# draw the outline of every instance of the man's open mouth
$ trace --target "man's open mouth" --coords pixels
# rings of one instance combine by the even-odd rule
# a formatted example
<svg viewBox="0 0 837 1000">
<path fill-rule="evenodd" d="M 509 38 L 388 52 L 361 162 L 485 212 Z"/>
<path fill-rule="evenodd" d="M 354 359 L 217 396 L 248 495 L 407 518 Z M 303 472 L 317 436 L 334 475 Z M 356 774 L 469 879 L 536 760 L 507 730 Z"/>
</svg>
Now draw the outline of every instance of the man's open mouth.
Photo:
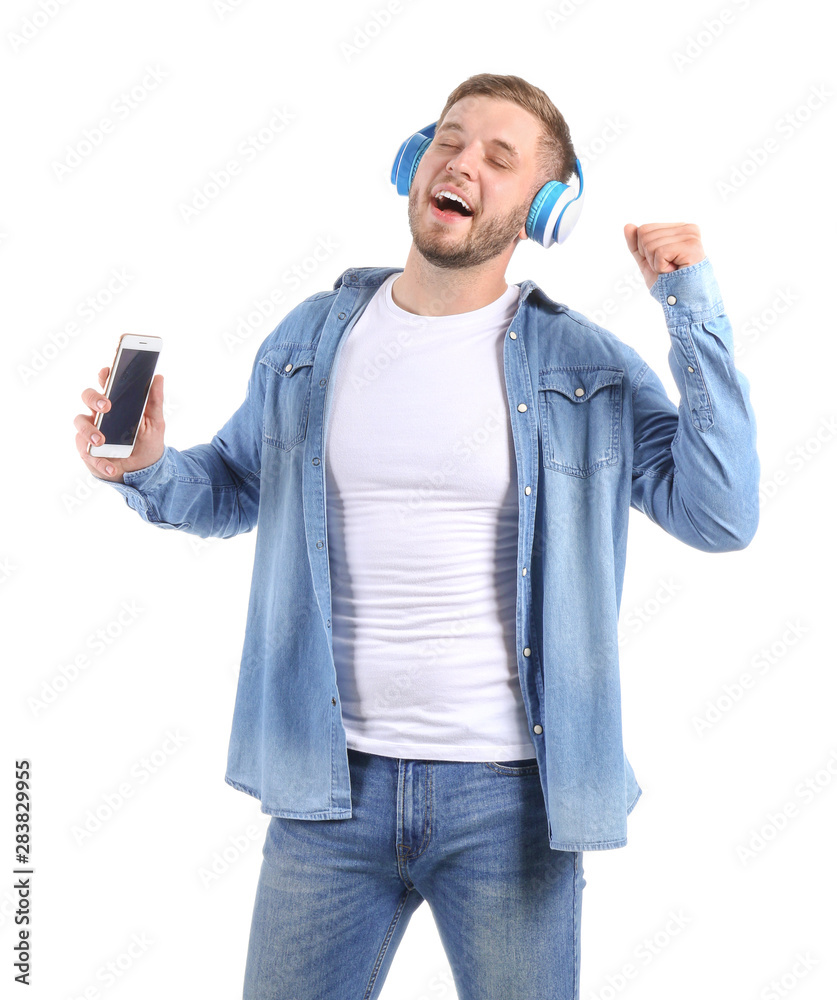
<svg viewBox="0 0 837 1000">
<path fill-rule="evenodd" d="M 451 218 L 456 216 L 469 217 L 473 216 L 473 212 L 464 200 L 454 193 L 443 189 L 431 198 L 431 202 L 441 215 L 451 217 Z"/>
</svg>

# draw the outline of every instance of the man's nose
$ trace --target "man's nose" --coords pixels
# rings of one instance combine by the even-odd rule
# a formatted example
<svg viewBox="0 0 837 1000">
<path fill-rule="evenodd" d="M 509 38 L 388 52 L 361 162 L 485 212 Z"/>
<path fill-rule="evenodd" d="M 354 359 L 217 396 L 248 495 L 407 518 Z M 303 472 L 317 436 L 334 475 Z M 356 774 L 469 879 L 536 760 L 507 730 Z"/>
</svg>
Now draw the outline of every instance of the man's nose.
<svg viewBox="0 0 837 1000">
<path fill-rule="evenodd" d="M 473 179 L 477 154 L 473 146 L 466 146 L 450 157 L 447 164 L 447 170 L 453 168 L 454 172 L 458 172 Z"/>
</svg>

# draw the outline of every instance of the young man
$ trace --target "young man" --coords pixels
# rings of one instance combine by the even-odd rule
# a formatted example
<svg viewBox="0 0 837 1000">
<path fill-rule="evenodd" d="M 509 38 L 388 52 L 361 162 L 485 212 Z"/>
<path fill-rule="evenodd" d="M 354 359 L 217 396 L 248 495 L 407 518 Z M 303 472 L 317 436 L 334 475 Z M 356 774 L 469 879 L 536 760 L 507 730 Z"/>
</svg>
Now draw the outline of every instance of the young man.
<svg viewBox="0 0 837 1000">
<path fill-rule="evenodd" d="M 757 528 L 759 467 L 748 383 L 734 367 L 730 326 L 697 227 L 679 223 L 624 227 L 627 244 L 663 313 L 671 336 L 670 364 L 681 398 L 678 411 L 638 352 L 526 281 L 512 286 L 503 279 L 536 192 L 550 178 L 568 182 L 576 160 L 566 123 L 544 93 L 521 79 L 483 74 L 452 92 L 409 188 L 409 221 L 413 240 L 404 268 L 353 268 L 293 309 L 257 351 L 245 401 L 210 443 L 179 451 L 163 443 L 163 376 L 155 377 L 138 443 L 129 460 L 91 459 L 92 415 L 76 416 L 78 452 L 95 476 L 108 480 L 147 522 L 208 537 L 259 529 L 226 781 L 261 800 L 269 824 L 253 917 L 244 997 L 377 997 L 411 915 L 426 898 L 449 958 L 459 999 L 578 998 L 583 851 L 625 846 L 627 817 L 642 793 L 622 746 L 617 631 L 631 505 L 688 545 L 718 553 L 746 547 Z M 92 387 L 81 395 L 92 412 L 105 397 Z"/>
</svg>

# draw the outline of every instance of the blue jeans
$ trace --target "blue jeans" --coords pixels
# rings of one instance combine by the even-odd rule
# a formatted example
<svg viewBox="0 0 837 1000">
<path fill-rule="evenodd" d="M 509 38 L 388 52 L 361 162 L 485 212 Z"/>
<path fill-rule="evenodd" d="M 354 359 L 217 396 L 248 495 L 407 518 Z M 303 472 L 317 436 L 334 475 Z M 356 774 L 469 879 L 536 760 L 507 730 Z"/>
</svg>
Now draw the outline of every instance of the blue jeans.
<svg viewBox="0 0 837 1000">
<path fill-rule="evenodd" d="M 415 910 L 427 899 L 451 968 L 459 1000 L 579 1000 L 581 898 L 584 885 L 582 853 L 550 849 L 547 819 L 536 760 L 469 762 L 398 759 L 348 749 L 353 813 L 350 819 L 317 821 L 272 817 L 268 827 L 254 908 L 245 973 L 244 1000 L 370 1000 L 379 996 L 399 943 Z M 416 969 L 416 993 L 429 992 L 428 970 Z"/>
</svg>

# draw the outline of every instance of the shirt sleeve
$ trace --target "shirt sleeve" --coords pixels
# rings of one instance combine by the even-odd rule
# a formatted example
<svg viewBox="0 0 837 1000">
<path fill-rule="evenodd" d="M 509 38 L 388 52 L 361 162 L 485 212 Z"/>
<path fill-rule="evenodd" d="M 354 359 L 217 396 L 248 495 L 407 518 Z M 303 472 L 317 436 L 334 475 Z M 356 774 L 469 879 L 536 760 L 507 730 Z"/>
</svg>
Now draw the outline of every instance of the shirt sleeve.
<svg viewBox="0 0 837 1000">
<path fill-rule="evenodd" d="M 759 461 L 756 449 L 756 422 L 749 396 L 749 381 L 735 368 L 732 331 L 708 257 L 697 263 L 659 276 L 649 291 L 662 305 L 671 341 L 668 362 L 681 397 L 677 408 L 668 397 L 659 377 L 644 363 L 633 381 L 634 439 L 631 504 L 673 536 L 700 550 L 721 552 L 745 548 L 753 538 L 759 521 Z"/>
<path fill-rule="evenodd" d="M 257 523 L 260 491 L 261 452 L 266 370 L 259 362 L 270 345 L 271 337 L 267 337 L 257 352 L 243 403 L 208 443 L 181 450 L 166 445 L 163 455 L 153 465 L 123 474 L 124 483 L 102 480 L 123 495 L 128 506 L 137 511 L 144 520 L 160 528 L 177 529 L 203 537 L 227 538 L 253 529 Z"/>
</svg>

